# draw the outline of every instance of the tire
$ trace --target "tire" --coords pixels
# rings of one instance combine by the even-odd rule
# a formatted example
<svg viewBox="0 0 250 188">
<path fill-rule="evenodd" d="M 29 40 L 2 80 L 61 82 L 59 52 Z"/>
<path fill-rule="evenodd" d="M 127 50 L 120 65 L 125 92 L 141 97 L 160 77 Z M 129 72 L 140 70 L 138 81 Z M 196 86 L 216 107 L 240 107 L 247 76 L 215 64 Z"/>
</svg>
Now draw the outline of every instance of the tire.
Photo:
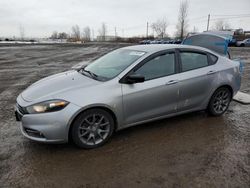
<svg viewBox="0 0 250 188">
<path fill-rule="evenodd" d="M 244 47 L 246 45 L 244 44 L 240 44 L 240 47 Z"/>
<path fill-rule="evenodd" d="M 218 89 L 213 93 L 213 94 L 210 100 L 208 105 L 208 109 L 207 109 L 209 114 L 213 116 L 219 116 L 225 113 L 227 110 L 231 101 L 232 97 L 232 92 L 226 87 L 222 87 Z"/>
<path fill-rule="evenodd" d="M 111 114 L 108 112 L 102 109 L 91 109 L 83 112 L 79 115 L 77 117 L 73 123 L 72 125 L 71 134 L 71 138 L 74 143 L 79 147 L 81 148 L 88 149 L 96 148 L 106 143 L 112 135 L 114 131 L 114 124 L 115 126 L 114 120 Z"/>
</svg>

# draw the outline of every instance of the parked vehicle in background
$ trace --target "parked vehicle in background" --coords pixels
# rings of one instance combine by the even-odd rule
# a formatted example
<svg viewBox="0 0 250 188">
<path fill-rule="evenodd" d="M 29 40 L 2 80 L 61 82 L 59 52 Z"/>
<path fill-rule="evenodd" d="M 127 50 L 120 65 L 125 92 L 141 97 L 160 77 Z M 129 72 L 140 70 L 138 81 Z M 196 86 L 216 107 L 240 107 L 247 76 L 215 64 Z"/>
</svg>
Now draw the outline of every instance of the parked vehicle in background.
<svg viewBox="0 0 250 188">
<path fill-rule="evenodd" d="M 182 42 L 182 40 L 178 39 L 170 40 L 162 39 L 159 39 L 155 40 L 144 40 L 139 42 L 139 44 L 181 44 Z"/>
<path fill-rule="evenodd" d="M 173 41 L 173 44 L 181 44 L 182 42 L 182 40 L 181 39 L 177 39 Z"/>
<path fill-rule="evenodd" d="M 236 46 L 237 40 L 234 38 L 233 38 L 229 41 L 228 45 L 234 47 L 232 46 Z"/>
<path fill-rule="evenodd" d="M 150 40 L 143 40 L 138 43 L 140 44 L 150 44 Z"/>
<path fill-rule="evenodd" d="M 236 44 L 237 46 L 242 47 L 249 47 L 250 45 L 250 38 L 248 38 L 242 41 L 238 41 Z"/>
</svg>

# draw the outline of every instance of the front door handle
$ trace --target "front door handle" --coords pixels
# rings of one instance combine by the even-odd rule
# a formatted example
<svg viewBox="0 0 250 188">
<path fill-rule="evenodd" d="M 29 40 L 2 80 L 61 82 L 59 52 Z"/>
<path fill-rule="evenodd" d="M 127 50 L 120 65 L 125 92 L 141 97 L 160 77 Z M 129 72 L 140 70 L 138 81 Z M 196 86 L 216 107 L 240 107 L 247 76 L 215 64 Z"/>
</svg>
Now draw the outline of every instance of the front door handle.
<svg viewBox="0 0 250 188">
<path fill-rule="evenodd" d="M 215 74 L 217 72 L 213 70 L 210 71 L 206 74 L 208 75 Z"/>
<path fill-rule="evenodd" d="M 178 80 L 170 80 L 170 81 L 165 84 L 167 85 L 172 85 L 178 83 Z"/>
</svg>

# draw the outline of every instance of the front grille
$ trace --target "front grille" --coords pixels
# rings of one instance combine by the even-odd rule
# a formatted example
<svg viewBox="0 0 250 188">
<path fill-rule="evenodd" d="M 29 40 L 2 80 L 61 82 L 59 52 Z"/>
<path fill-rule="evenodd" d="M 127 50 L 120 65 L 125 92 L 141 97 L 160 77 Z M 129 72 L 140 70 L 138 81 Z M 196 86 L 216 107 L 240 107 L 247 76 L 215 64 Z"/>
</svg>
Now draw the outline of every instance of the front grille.
<svg viewBox="0 0 250 188">
<path fill-rule="evenodd" d="M 17 105 L 16 105 L 19 112 L 24 115 L 24 114 L 28 114 L 28 113 L 25 108 L 21 106 L 17 103 Z"/>
</svg>

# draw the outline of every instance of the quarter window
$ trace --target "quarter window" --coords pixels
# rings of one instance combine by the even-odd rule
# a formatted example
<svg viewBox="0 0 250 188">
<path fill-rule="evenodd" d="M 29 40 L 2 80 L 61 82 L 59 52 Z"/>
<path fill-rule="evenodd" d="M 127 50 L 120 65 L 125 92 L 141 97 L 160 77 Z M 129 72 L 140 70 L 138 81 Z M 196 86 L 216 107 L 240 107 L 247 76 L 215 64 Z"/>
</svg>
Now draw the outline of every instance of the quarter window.
<svg viewBox="0 0 250 188">
<path fill-rule="evenodd" d="M 156 57 L 150 60 L 144 64 L 138 69 L 134 72 L 136 73 L 144 76 L 145 78 L 145 80 L 150 80 L 156 78 L 167 76 L 175 73 L 175 54 L 173 53 L 168 53 Z"/>
<path fill-rule="evenodd" d="M 200 68 L 207 66 L 208 66 L 208 59 L 206 54 L 193 52 L 182 52 L 180 53 L 181 61 L 182 72 Z"/>
<path fill-rule="evenodd" d="M 210 54 L 211 63 L 214 64 L 217 62 L 218 59 L 219 58 L 214 55 Z"/>
</svg>

